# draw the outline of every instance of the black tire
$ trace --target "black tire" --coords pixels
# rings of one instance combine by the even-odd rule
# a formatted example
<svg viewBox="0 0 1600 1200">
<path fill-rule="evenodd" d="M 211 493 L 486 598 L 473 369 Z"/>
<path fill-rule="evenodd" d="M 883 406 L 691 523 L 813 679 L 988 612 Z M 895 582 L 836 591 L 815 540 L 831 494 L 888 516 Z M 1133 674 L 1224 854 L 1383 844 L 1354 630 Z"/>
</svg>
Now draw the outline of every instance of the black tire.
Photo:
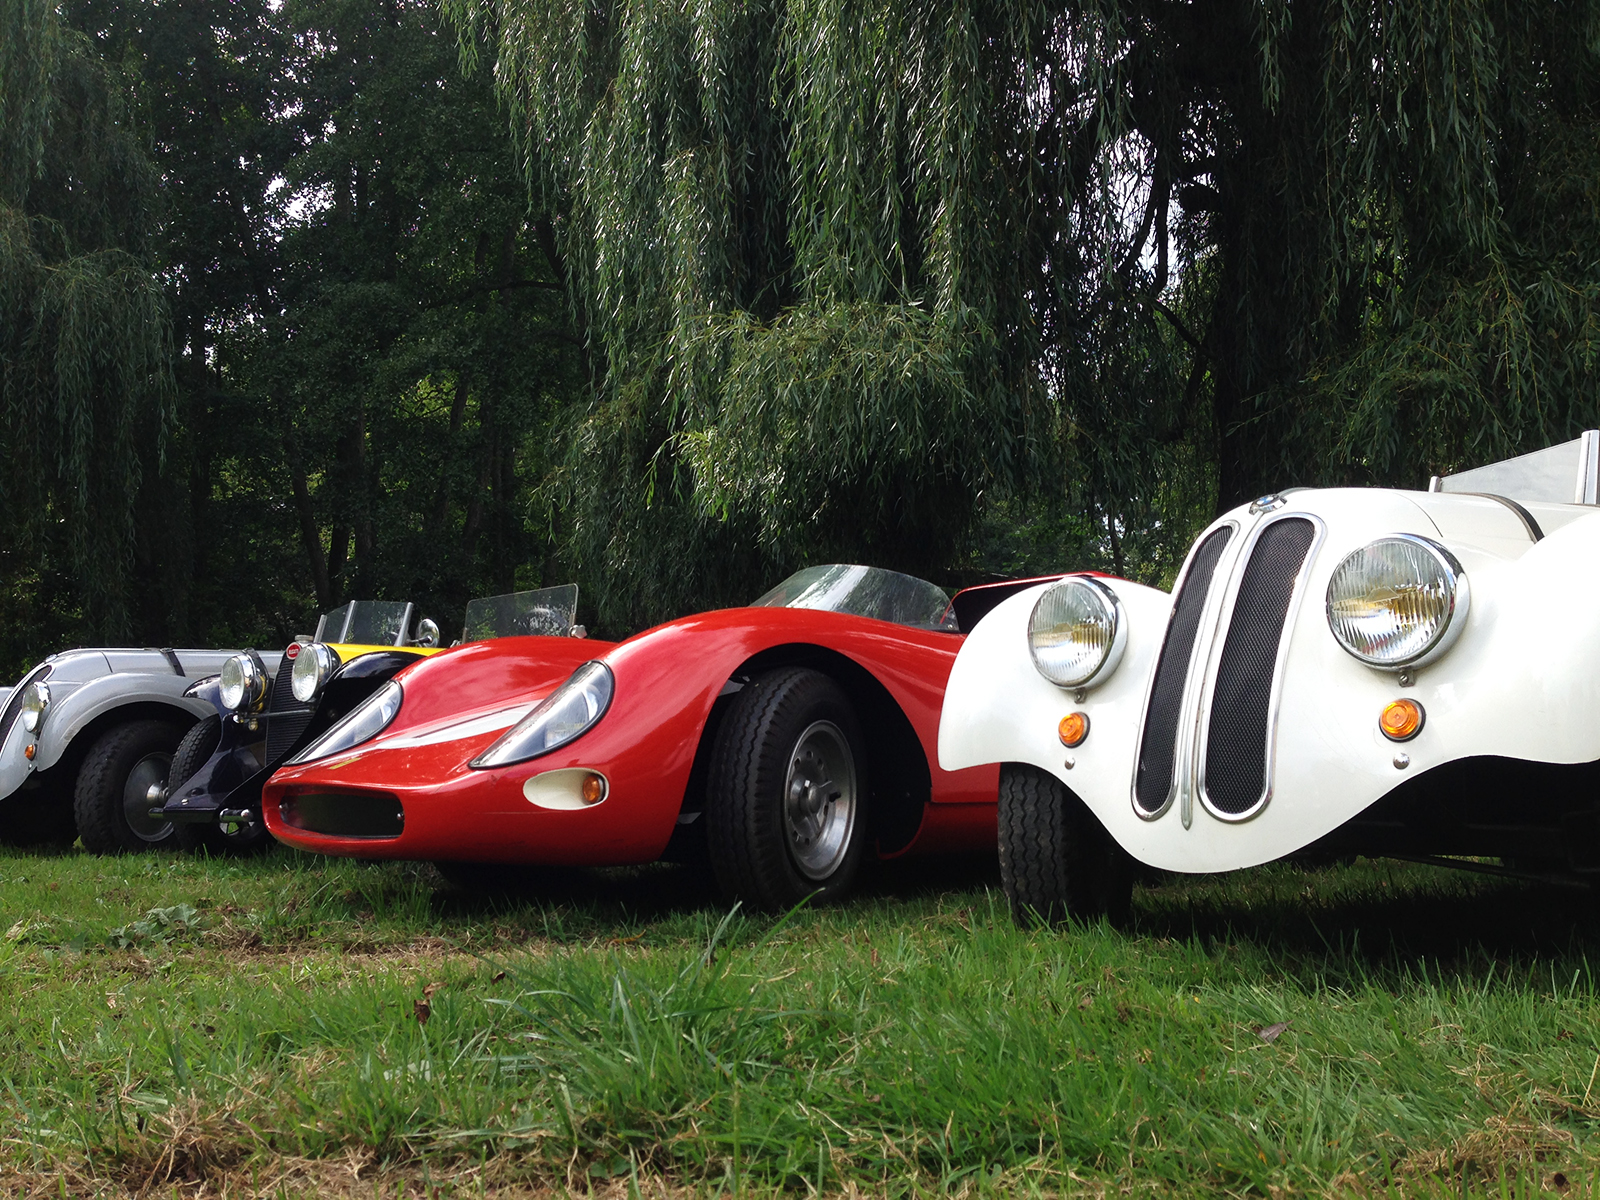
<svg viewBox="0 0 1600 1200">
<path fill-rule="evenodd" d="M 86 849 L 96 854 L 113 854 L 161 848 L 187 849 L 197 843 L 191 827 L 154 822 L 140 814 L 141 785 L 165 781 L 176 749 L 186 729 L 162 720 L 134 720 L 108 729 L 90 748 L 79 772 L 74 797 L 74 810 L 78 833 Z"/>
<path fill-rule="evenodd" d="M 214 754 L 220 744 L 222 732 L 222 717 L 214 714 L 201 720 L 186 733 L 173 755 L 168 784 L 168 795 L 175 795 Z M 224 825 L 198 825 L 191 827 L 196 844 L 219 854 L 246 855 L 260 852 L 273 842 L 258 814 L 258 820 L 248 824 Z"/>
<path fill-rule="evenodd" d="M 1089 922 L 1107 916 L 1114 924 L 1126 921 L 1130 911 L 1134 864 L 1090 810 L 1055 777 L 1032 765 L 1004 764 L 1001 770 L 998 801 L 999 853 L 1002 881 L 1015 921 L 1025 927 L 1038 919 L 1055 926 L 1072 919 Z"/>
<path fill-rule="evenodd" d="M 221 740 L 221 716 L 214 714 L 202 719 L 189 729 L 179 743 L 173 754 L 169 771 L 167 789 L 169 795 L 174 795 L 214 754 Z"/>
<path fill-rule="evenodd" d="M 833 902 L 850 892 L 867 842 L 867 779 L 859 725 L 849 700 L 834 679 L 813 670 L 790 668 L 759 676 L 736 695 L 718 731 L 709 766 L 704 824 L 713 873 L 725 899 L 755 910 L 784 911 L 811 895 L 816 902 Z"/>
</svg>

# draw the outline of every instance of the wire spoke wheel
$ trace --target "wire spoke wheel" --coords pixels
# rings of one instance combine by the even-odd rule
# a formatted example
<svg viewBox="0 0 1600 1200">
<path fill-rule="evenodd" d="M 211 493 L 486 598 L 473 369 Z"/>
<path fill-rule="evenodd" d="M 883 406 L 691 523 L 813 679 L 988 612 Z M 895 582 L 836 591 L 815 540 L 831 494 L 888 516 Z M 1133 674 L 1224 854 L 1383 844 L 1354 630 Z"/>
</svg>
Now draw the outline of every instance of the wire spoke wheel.
<svg viewBox="0 0 1600 1200">
<path fill-rule="evenodd" d="M 844 733 L 832 722 L 823 720 L 812 723 L 800 737 L 791 756 L 787 779 L 784 785 L 784 817 L 789 849 L 798 870 L 809 879 L 821 881 L 833 873 L 845 856 L 857 813 L 854 759 Z"/>
</svg>

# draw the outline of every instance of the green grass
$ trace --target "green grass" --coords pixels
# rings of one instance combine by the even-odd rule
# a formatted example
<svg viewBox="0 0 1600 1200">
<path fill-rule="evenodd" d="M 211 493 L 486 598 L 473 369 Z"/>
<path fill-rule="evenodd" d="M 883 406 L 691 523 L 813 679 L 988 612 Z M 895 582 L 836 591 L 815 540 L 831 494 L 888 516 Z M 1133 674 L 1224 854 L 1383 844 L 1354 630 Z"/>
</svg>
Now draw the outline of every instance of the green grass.
<svg viewBox="0 0 1600 1200">
<path fill-rule="evenodd" d="M 13 1191 L 49 1195 L 181 1188 L 231 1194 L 521 1194 L 521 1190 L 842 1193 L 1440 1194 L 1587 1194 L 1600 1188 L 1600 1011 L 1582 906 L 1549 889 L 1376 861 L 1313 873 L 1285 867 L 1140 887 L 1132 927 L 1020 931 L 1011 925 L 991 869 L 901 866 L 881 873 L 851 906 L 770 920 L 722 913 L 693 871 L 670 867 L 557 877 L 528 898 L 479 900 L 445 888 L 428 868 L 329 861 L 283 851 L 250 861 L 0 854 L 0 1153 Z M 1270 1043 L 1258 1031 L 1288 1022 Z"/>
</svg>

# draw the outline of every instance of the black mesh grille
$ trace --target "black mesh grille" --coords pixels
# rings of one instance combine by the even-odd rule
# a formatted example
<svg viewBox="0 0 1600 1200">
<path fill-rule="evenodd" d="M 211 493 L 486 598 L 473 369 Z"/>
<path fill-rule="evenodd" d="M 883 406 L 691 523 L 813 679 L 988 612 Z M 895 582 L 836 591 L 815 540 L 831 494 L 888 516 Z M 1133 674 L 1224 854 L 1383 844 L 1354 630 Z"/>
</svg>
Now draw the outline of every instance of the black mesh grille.
<svg viewBox="0 0 1600 1200">
<path fill-rule="evenodd" d="M 287 756 L 311 720 L 313 709 L 301 704 L 294 698 L 292 690 L 292 675 L 293 661 L 286 654 L 280 662 L 273 684 L 266 721 L 266 745 L 267 765 L 276 766 Z"/>
<path fill-rule="evenodd" d="M 0 748 L 3 748 L 5 741 L 19 716 L 24 698 L 25 689 L 31 684 L 48 678 L 53 669 L 49 664 L 41 664 L 20 681 L 11 693 L 3 712 L 0 716 Z"/>
<path fill-rule="evenodd" d="M 1311 521 L 1294 517 L 1270 524 L 1256 541 L 1242 579 L 1219 664 L 1211 704 L 1205 764 L 1205 792 L 1211 804 L 1222 813 L 1241 814 L 1256 806 L 1266 790 L 1271 688 L 1276 661 L 1295 584 L 1316 533 Z"/>
<path fill-rule="evenodd" d="M 1135 787 L 1136 804 L 1146 812 L 1158 811 L 1166 801 L 1172 784 L 1181 702 L 1188 665 L 1209 589 L 1219 559 L 1233 533 L 1231 525 L 1216 529 L 1201 543 L 1175 599 L 1152 688 L 1140 748 Z"/>
</svg>

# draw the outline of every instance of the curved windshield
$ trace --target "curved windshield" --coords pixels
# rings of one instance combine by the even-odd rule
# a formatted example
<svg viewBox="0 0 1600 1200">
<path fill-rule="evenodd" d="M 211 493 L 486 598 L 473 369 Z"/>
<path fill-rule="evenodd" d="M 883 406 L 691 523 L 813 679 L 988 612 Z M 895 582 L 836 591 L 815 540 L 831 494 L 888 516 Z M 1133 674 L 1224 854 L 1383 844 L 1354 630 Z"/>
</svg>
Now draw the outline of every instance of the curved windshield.
<svg viewBox="0 0 1600 1200">
<path fill-rule="evenodd" d="M 578 597 L 578 585 L 568 584 L 552 587 L 472 600 L 468 605 L 465 618 L 463 640 L 467 642 L 512 636 L 568 636 L 574 627 Z"/>
<path fill-rule="evenodd" d="M 314 640 L 335 643 L 396 646 L 405 644 L 413 606 L 410 602 L 394 601 L 352 601 L 323 615 L 319 622 Z"/>
<path fill-rule="evenodd" d="M 945 592 L 932 583 L 907 575 L 874 567 L 835 564 L 802 569 L 751 603 L 751 607 L 789 607 L 832 611 L 926 629 L 957 631 L 957 622 Z"/>
</svg>

